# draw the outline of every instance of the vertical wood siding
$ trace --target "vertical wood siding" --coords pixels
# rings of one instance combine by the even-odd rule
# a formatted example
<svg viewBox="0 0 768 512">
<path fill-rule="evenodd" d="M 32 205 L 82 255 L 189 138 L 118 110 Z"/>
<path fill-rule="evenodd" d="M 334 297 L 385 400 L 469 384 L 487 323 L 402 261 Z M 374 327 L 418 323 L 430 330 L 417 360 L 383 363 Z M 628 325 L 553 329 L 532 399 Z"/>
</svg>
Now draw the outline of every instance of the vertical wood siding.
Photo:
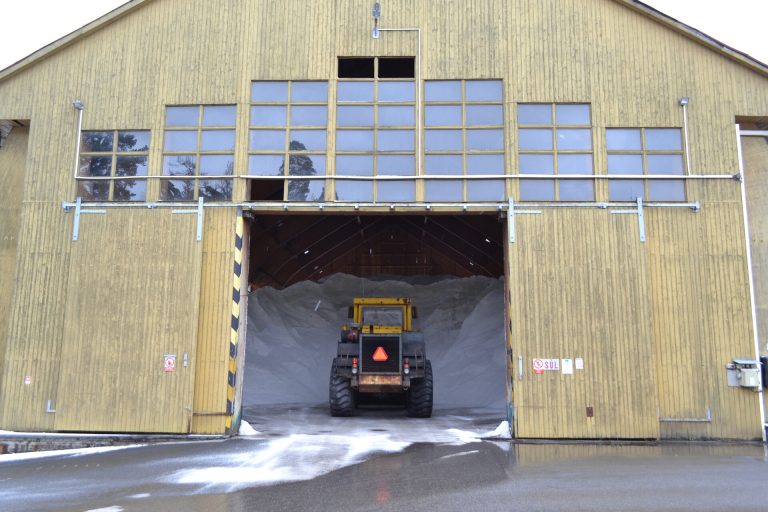
<svg viewBox="0 0 768 512">
<path fill-rule="evenodd" d="M 196 374 L 193 430 L 221 433 L 223 421 L 204 414 L 221 412 L 226 375 L 234 210 L 207 211 L 201 262 L 172 265 L 198 273 L 171 287 L 171 260 L 191 249 L 187 235 L 191 217 L 166 218 L 167 211 L 134 211 L 84 219 L 84 234 L 92 226 L 131 226 L 140 244 L 120 255 L 79 253 L 70 266 L 70 252 L 91 243 L 87 236 L 77 248 L 71 243 L 72 215 L 63 212 L 60 203 L 74 199 L 76 187 L 72 175 L 76 122 L 73 99 L 85 102 L 84 129 L 151 129 L 150 174 L 160 174 L 165 104 L 238 104 L 237 175 L 247 174 L 249 89 L 251 80 L 329 80 L 333 98 L 337 56 L 417 55 L 415 33 L 384 33 L 379 41 L 371 39 L 371 3 L 354 0 L 301 1 L 297 0 L 154 0 L 0 83 L 0 119 L 32 119 L 26 160 L 16 262 L 17 287 L 9 308 L 0 411 L 4 429 L 52 430 L 57 414 L 45 413 L 47 400 L 71 410 L 74 396 L 59 382 L 75 371 L 109 372 L 94 360 L 86 367 L 74 359 L 91 351 L 106 358 L 118 357 L 82 335 L 68 311 L 93 299 L 78 296 L 71 281 L 119 283 L 105 266 L 141 280 L 133 271 L 146 260 L 170 272 L 157 277 L 165 284 L 171 324 L 199 334 L 196 347 L 185 341 Z M 551 211 L 519 219 L 519 243 L 508 248 L 510 344 L 514 356 L 524 350 L 526 377 L 514 389 L 521 435 L 574 437 L 755 437 L 756 397 L 724 386 L 724 364 L 731 358 L 746 355 L 750 336 L 743 233 L 737 183 L 690 184 L 689 199 L 702 202 L 702 214 L 679 211 L 648 211 L 648 244 L 638 244 L 636 218 L 599 211 Z M 517 173 L 516 103 L 586 102 L 592 105 L 595 173 L 606 174 L 605 127 L 681 127 L 680 96 L 690 96 L 691 165 L 695 174 L 737 174 L 738 164 L 733 128 L 734 115 L 768 116 L 768 80 L 617 2 L 606 0 L 389 0 L 383 3 L 382 27 L 421 27 L 423 79 L 504 79 L 508 172 Z M 580 357 L 585 359 L 586 370 L 573 376 L 530 376 L 530 357 Z M 703 415 L 711 408 L 712 425 L 658 425 L 657 416 Z M 57 428 L 108 428 L 95 417 L 64 412 Z M 146 240 L 146 231 L 178 224 L 186 226 L 165 242 Z M 116 233 L 97 229 L 98 247 L 124 249 Z M 135 423 L 115 419 L 118 428 L 144 428 L 146 418 L 137 410 Z M 101 266 L 89 277 L 80 263 L 86 255 Z M 168 400 L 185 400 L 185 384 L 168 390 Z M 177 339 L 163 331 L 152 351 Z M 155 430 L 179 426 L 163 419 L 146 427 Z M 236 180 L 235 200 L 245 199 L 245 183 Z M 199 319 L 190 309 L 199 281 Z M 328 173 L 333 171 L 333 136 L 329 138 Z M 607 185 L 596 185 L 598 201 L 607 199 Z M 150 180 L 148 199 L 157 198 L 158 184 Z M 135 335 L 116 336 L 117 322 L 108 334 L 126 342 Z M 593 405 L 596 417 L 587 420 L 585 406 Z M 22 385 L 24 375 L 32 375 L 32 385 Z M 98 399 L 106 407 L 113 394 Z"/>
<path fill-rule="evenodd" d="M 16 127 L 11 133 L 0 152 L 0 383 L 4 374 L 5 353 L 10 307 L 15 287 L 17 246 L 21 217 L 24 172 L 26 164 L 27 144 L 29 132 L 27 128 L 20 128 Z M 2 409 L 0 409 L 0 424 L 2 424 Z M 4 389 L 0 386 L 0 396 Z"/>
</svg>

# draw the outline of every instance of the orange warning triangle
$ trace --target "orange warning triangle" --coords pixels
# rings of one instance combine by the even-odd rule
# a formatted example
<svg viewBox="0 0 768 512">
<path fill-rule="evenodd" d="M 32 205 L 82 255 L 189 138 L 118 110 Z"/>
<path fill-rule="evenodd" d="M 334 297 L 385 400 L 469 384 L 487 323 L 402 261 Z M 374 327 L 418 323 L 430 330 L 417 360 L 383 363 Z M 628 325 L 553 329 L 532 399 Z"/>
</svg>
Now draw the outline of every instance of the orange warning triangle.
<svg viewBox="0 0 768 512">
<path fill-rule="evenodd" d="M 378 346 L 372 357 L 373 360 L 377 362 L 383 362 L 388 360 L 388 355 L 382 346 Z"/>
</svg>

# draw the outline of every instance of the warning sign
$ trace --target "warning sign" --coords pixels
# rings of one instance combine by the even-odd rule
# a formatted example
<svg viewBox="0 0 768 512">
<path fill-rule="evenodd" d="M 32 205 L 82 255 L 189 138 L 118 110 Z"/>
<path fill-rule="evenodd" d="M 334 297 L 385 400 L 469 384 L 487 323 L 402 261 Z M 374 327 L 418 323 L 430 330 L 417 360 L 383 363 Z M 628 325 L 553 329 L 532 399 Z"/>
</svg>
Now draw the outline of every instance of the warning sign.
<svg viewBox="0 0 768 512">
<path fill-rule="evenodd" d="M 26 375 L 23 382 L 24 382 L 25 385 L 30 385 L 32 382 L 32 376 L 30 375 Z"/>
<path fill-rule="evenodd" d="M 176 368 L 176 355 L 165 355 L 164 358 L 164 371 L 167 372 L 174 372 Z"/>
<path fill-rule="evenodd" d="M 373 360 L 377 362 L 384 362 L 388 360 L 388 355 L 384 348 L 381 346 L 379 346 L 374 353 L 372 357 Z"/>
<path fill-rule="evenodd" d="M 533 367 L 534 373 L 540 374 L 546 371 L 560 371 L 560 359 L 533 359 Z"/>
</svg>

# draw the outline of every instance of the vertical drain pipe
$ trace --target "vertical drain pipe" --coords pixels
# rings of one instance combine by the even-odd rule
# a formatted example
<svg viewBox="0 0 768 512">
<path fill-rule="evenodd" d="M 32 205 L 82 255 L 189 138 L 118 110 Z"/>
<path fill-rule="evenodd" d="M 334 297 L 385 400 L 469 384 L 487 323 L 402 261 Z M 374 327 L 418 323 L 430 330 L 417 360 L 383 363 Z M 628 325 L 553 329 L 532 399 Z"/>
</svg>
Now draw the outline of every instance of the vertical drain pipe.
<svg viewBox="0 0 768 512">
<path fill-rule="evenodd" d="M 81 146 L 82 119 L 83 117 L 84 105 L 81 100 L 76 100 L 73 102 L 73 106 L 78 112 L 78 121 L 77 125 L 76 142 L 76 147 L 74 165 L 74 177 L 76 181 L 79 169 L 79 161 Z"/>
<path fill-rule="evenodd" d="M 690 97 L 682 97 L 679 101 L 679 105 L 683 108 L 684 145 L 686 161 L 686 174 L 690 176 L 691 174 L 691 165 L 690 152 L 689 137 L 688 116 L 687 107 L 690 101 Z"/>
<path fill-rule="evenodd" d="M 736 128 L 737 144 L 741 189 L 747 261 L 753 334 L 755 350 L 755 358 L 759 363 L 760 359 L 760 343 L 758 330 L 755 291 L 751 250 L 749 223 L 745 178 L 744 173 L 743 151 L 742 146 L 740 126 L 737 123 Z M 759 390 L 760 425 L 763 444 L 767 442 L 766 429 L 766 415 L 764 403 L 763 385 Z"/>
</svg>

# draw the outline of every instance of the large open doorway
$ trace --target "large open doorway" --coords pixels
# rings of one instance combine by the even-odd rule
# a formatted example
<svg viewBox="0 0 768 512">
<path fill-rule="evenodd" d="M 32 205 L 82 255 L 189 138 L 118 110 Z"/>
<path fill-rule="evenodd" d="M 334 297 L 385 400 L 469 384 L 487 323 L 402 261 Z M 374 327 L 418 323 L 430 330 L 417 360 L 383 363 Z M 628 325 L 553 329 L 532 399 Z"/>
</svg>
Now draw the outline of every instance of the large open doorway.
<svg viewBox="0 0 768 512">
<path fill-rule="evenodd" d="M 420 312 L 414 326 L 424 333 L 427 355 L 434 369 L 434 414 L 473 414 L 478 411 L 496 422 L 507 417 L 507 376 L 504 319 L 504 222 L 496 215 L 338 215 L 250 215 L 248 322 L 243 390 L 243 419 L 256 424 L 279 409 L 296 411 L 311 408 L 328 417 L 328 385 L 330 369 L 341 327 L 347 320 L 347 311 L 354 297 L 410 297 Z M 365 408 L 359 413 L 406 419 L 403 411 L 394 408 L 381 412 Z"/>
</svg>

